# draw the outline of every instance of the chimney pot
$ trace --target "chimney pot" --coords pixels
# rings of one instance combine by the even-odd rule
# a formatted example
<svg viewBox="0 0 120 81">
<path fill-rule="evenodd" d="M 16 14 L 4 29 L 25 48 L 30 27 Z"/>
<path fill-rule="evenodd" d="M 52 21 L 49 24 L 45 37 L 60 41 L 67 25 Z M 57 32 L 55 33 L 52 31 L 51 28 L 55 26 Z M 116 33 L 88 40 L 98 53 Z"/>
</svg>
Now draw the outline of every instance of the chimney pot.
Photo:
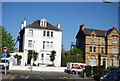
<svg viewBox="0 0 120 81">
<path fill-rule="evenodd" d="M 57 27 L 60 28 L 60 23 L 57 23 Z"/>
<path fill-rule="evenodd" d="M 84 24 L 81 24 L 80 27 L 80 29 L 84 30 Z"/>
</svg>

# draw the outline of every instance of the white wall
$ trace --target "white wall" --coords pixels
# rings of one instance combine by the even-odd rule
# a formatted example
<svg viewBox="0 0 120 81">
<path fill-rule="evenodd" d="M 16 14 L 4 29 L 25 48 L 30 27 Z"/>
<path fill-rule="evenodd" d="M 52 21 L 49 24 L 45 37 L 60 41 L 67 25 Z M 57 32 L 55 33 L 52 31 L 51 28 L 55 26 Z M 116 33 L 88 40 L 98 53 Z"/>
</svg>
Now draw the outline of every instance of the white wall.
<svg viewBox="0 0 120 81">
<path fill-rule="evenodd" d="M 32 71 L 43 71 L 56 72 L 63 72 L 66 71 L 64 70 L 68 68 L 64 67 L 41 67 L 33 66 L 32 69 Z M 31 70 L 31 66 L 11 66 L 13 67 L 8 70 L 26 70 L 30 71 Z"/>
<path fill-rule="evenodd" d="M 28 55 L 27 51 L 29 50 L 33 50 L 33 49 L 37 52 L 39 53 L 38 58 L 36 62 L 38 62 L 42 63 L 41 56 L 42 53 L 45 54 L 44 57 L 45 55 L 44 62 L 45 63 L 51 64 L 51 62 L 50 61 L 46 61 L 46 53 L 47 54 L 51 54 L 50 51 L 55 50 L 56 51 L 56 55 L 54 63 L 55 63 L 55 66 L 60 66 L 61 64 L 61 53 L 62 39 L 62 32 L 60 31 L 49 30 L 49 31 L 53 31 L 53 37 L 46 37 L 48 36 L 44 37 L 43 35 L 43 31 L 46 29 L 42 30 L 44 29 L 38 29 L 34 28 L 35 29 L 32 28 L 30 29 L 33 29 L 33 35 L 32 36 L 28 34 L 29 28 L 25 28 L 25 38 L 24 43 L 25 41 L 24 46 L 24 58 L 23 59 L 24 63 L 23 63 L 24 65 L 26 61 L 27 64 L 27 53 Z M 53 42 L 53 49 L 43 49 L 43 41 L 48 41 Z M 34 46 L 35 47 L 28 47 L 28 40 L 32 40 L 35 41 Z"/>
</svg>

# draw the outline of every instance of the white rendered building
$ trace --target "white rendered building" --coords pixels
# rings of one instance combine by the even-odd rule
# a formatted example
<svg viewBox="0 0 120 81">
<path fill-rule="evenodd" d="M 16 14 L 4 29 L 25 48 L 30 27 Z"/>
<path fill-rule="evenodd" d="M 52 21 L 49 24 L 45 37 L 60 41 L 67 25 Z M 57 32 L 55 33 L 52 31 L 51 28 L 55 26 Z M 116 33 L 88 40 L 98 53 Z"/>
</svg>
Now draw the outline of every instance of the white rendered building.
<svg viewBox="0 0 120 81">
<path fill-rule="evenodd" d="M 29 64 L 28 63 L 28 50 L 33 50 L 39 53 L 38 56 L 37 60 L 35 62 L 36 64 L 40 63 L 41 64 L 52 64 L 52 62 L 50 60 L 50 55 L 52 50 L 55 50 L 56 52 L 55 60 L 54 61 L 54 65 L 57 66 L 61 66 L 61 54 L 62 38 L 62 30 L 60 28 L 60 24 L 57 24 L 57 26 L 54 26 L 48 22 L 47 21 L 47 20 L 43 18 L 43 19 L 35 21 L 29 25 L 27 27 L 26 23 L 26 19 L 24 19 L 23 23 L 22 21 L 21 31 L 19 32 L 20 36 L 19 45 L 19 52 L 23 52 L 23 55 L 21 60 L 22 64 L 21 65 Z"/>
</svg>

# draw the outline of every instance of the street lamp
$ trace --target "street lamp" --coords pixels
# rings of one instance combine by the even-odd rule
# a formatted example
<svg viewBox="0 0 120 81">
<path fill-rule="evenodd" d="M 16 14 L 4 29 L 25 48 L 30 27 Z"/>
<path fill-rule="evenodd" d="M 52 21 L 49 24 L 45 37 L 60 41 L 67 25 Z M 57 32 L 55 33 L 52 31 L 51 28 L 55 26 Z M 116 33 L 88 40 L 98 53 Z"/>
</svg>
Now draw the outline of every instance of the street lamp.
<svg viewBox="0 0 120 81">
<path fill-rule="evenodd" d="M 77 65 L 76 72 L 76 78 L 78 75 L 78 64 Z M 77 62 L 78 63 L 78 55 L 80 54 L 76 54 L 77 60 Z"/>
</svg>

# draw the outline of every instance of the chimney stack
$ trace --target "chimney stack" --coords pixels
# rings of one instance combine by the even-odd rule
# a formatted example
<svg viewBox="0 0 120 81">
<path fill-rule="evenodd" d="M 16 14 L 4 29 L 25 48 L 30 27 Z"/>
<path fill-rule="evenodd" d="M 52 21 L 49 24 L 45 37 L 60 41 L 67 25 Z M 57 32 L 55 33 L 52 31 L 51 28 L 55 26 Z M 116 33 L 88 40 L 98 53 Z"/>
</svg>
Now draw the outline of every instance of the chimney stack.
<svg viewBox="0 0 120 81">
<path fill-rule="evenodd" d="M 60 23 L 57 23 L 57 27 L 60 28 Z"/>
<path fill-rule="evenodd" d="M 24 26 L 24 22 L 22 20 L 21 24 L 21 28 L 22 30 Z"/>
<path fill-rule="evenodd" d="M 23 22 L 25 28 L 26 26 L 26 18 L 24 18 L 24 24 Z"/>
<path fill-rule="evenodd" d="M 84 30 L 84 24 L 81 24 L 80 27 L 80 29 Z"/>
</svg>

